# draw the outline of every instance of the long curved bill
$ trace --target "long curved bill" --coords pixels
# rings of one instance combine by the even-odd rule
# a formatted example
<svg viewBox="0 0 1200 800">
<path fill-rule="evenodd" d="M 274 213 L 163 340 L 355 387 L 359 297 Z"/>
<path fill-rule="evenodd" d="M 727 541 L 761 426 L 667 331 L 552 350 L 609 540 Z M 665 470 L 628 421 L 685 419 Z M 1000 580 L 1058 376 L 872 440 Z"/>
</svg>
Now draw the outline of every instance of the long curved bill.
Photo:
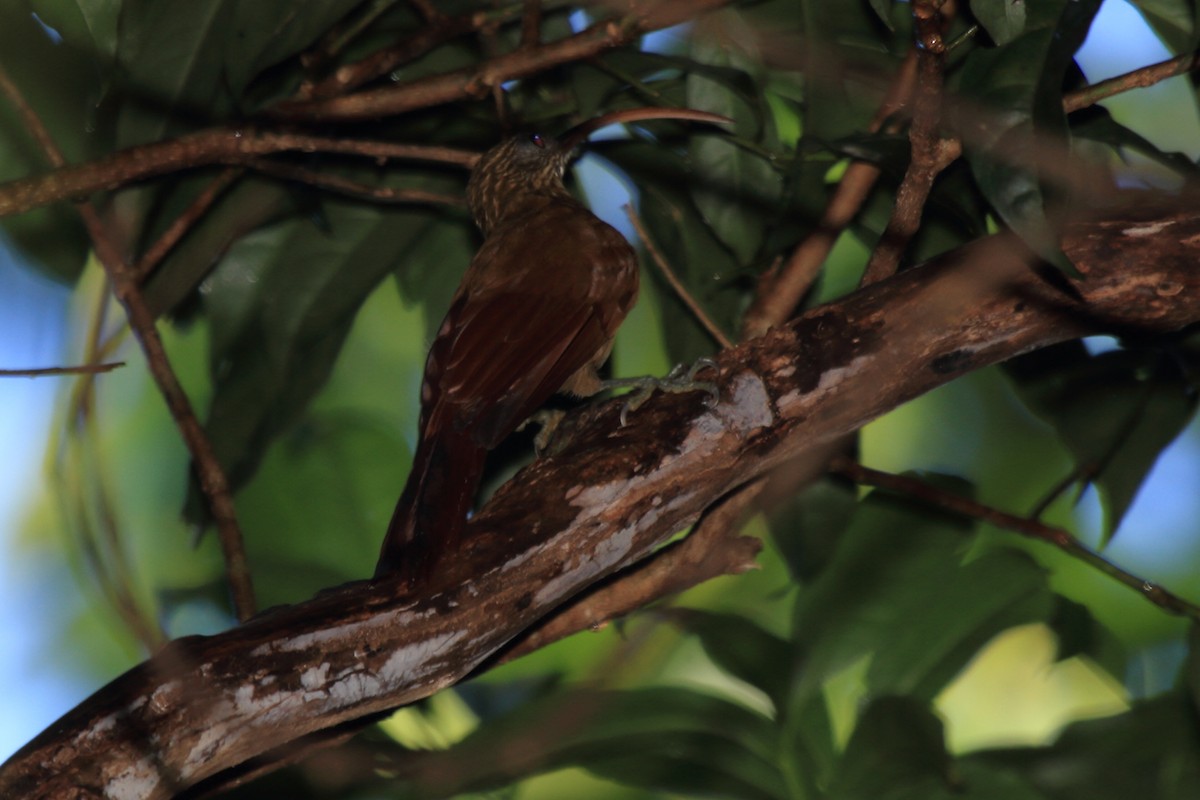
<svg viewBox="0 0 1200 800">
<path fill-rule="evenodd" d="M 610 112 L 579 124 L 559 137 L 559 141 L 564 148 L 572 149 L 580 144 L 593 132 L 608 125 L 649 120 L 669 119 L 718 124 L 732 124 L 733 120 L 725 116 L 693 109 L 662 107 L 641 107 Z"/>
</svg>

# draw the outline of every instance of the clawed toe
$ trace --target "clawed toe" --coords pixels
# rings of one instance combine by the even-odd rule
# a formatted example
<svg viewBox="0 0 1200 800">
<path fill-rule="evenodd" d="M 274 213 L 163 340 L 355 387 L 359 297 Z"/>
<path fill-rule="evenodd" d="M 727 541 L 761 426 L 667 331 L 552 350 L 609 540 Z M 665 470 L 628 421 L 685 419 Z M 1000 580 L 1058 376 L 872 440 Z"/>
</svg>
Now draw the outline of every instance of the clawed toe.
<svg viewBox="0 0 1200 800">
<path fill-rule="evenodd" d="M 703 357 L 690 365 L 678 364 L 663 378 L 649 377 L 625 379 L 618 379 L 606 382 L 608 387 L 635 387 L 622 406 L 619 419 L 622 426 L 626 424 L 628 415 L 631 411 L 635 411 L 648 400 L 656 390 L 669 393 L 681 393 L 697 391 L 705 391 L 709 397 L 707 403 L 710 407 L 720 400 L 719 387 L 715 382 L 697 380 L 696 376 L 705 370 L 711 369 L 719 371 L 719 366 L 712 358 Z"/>
</svg>

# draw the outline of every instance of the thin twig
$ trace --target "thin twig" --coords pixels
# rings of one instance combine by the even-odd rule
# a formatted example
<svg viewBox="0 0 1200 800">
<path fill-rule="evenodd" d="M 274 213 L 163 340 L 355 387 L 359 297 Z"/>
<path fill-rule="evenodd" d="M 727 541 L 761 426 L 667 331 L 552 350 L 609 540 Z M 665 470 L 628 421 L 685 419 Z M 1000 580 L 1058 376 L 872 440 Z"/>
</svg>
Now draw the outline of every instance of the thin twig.
<svg viewBox="0 0 1200 800">
<path fill-rule="evenodd" d="M 109 306 L 109 294 L 105 284 L 95 294 L 95 307 L 90 319 L 85 340 L 85 363 L 93 364 L 102 362 L 116 350 L 119 332 L 112 335 L 102 345 L 101 341 Z M 68 405 L 66 419 L 70 422 L 82 419 L 91 412 L 94 405 L 95 376 L 84 374 L 75 384 Z M 128 330 L 127 326 L 123 326 L 123 330 Z"/>
<path fill-rule="evenodd" d="M 892 216 L 864 271 L 860 285 L 866 286 L 890 276 L 897 270 L 901 257 L 919 228 L 922 214 L 935 179 L 961 152 L 961 145 L 955 140 L 943 140 L 939 134 L 944 76 L 945 43 L 942 39 L 943 20 L 939 0 L 915 0 L 912 9 L 916 34 L 919 40 L 917 85 L 914 101 L 914 112 L 909 131 L 911 154 L 909 166 L 897 192 Z"/>
<path fill-rule="evenodd" d="M 30 378 L 48 376 L 91 374 L 105 373 L 126 365 L 124 361 L 106 363 L 77 365 L 73 366 L 24 369 L 0 369 L 0 377 L 26 377 Z"/>
<path fill-rule="evenodd" d="M 106 524 L 106 539 L 109 543 L 109 558 L 102 552 L 99 538 L 90 519 L 83 487 L 76 481 L 72 506 L 79 531 L 79 548 L 109 606 L 148 653 L 155 653 L 167 637 L 152 616 L 145 614 L 133 595 L 129 567 L 120 544 L 119 529 L 108 512 L 112 509 L 103 501 L 101 516 Z M 88 472 L 98 484 L 97 495 L 106 499 L 107 488 L 102 477 L 103 471 L 83 466 L 85 439 L 96 441 L 94 427 L 85 422 L 81 431 L 82 437 L 73 444 L 78 472 Z"/>
<path fill-rule="evenodd" d="M 352 197 L 388 203 L 408 203 L 431 204 L 466 207 L 465 198 L 440 194 L 423 190 L 381 186 L 372 186 L 339 176 L 324 173 L 297 166 L 264 159 L 254 159 L 246 161 L 246 166 L 258 173 L 318 187 Z"/>
<path fill-rule="evenodd" d="M 195 462 L 200 484 L 212 511 L 222 546 L 236 611 L 239 619 L 244 621 L 255 614 L 254 594 L 240 527 L 237 520 L 227 479 L 179 381 L 173 370 L 155 325 L 155 320 L 139 291 L 132 270 L 125 261 L 91 202 L 83 201 L 77 207 L 92 240 L 97 257 L 105 270 L 117 299 L 125 309 L 131 328 L 143 349 L 151 372 Z M 0 64 L 0 86 L 20 115 L 27 129 L 43 149 L 52 166 L 61 167 L 65 159 L 39 117 Z"/>
<path fill-rule="evenodd" d="M 758 336 L 789 318 L 816 280 L 822 266 L 840 235 L 862 208 L 881 174 L 879 166 L 863 161 L 852 161 L 842 175 L 815 229 L 798 244 L 778 273 L 764 276 L 753 303 L 744 315 L 741 334 L 743 339 Z M 868 128 L 871 133 L 882 130 L 887 121 L 908 105 L 916 83 L 917 67 L 917 52 L 915 47 L 908 52 Z M 893 122 L 887 130 L 899 127 Z"/>
<path fill-rule="evenodd" d="M 225 169 L 204 188 L 149 248 L 142 255 L 133 270 L 135 280 L 141 285 L 168 254 L 197 223 L 221 194 L 242 174 L 243 170 L 234 166 Z"/>
<path fill-rule="evenodd" d="M 292 102 L 310 102 L 340 96 L 389 73 L 405 63 L 410 63 L 452 39 L 476 29 L 487 22 L 488 17 L 480 12 L 450 17 L 444 17 L 434 24 L 426 24 L 411 36 L 391 46 L 374 52 L 360 60 L 337 68 L 328 76 L 318 81 L 304 81 L 292 98 Z"/>
<path fill-rule="evenodd" d="M 255 614 L 256 607 L 251 575 L 245 553 L 243 536 L 237 518 L 227 478 L 182 386 L 174 372 L 156 327 L 154 316 L 145 302 L 134 280 L 132 272 L 107 234 L 99 215 L 89 203 L 80 204 L 80 212 L 94 244 L 98 258 L 109 276 L 115 295 L 125 310 L 132 330 L 146 356 L 148 365 L 157 385 L 194 461 L 199 484 L 211 510 L 221 544 L 237 618 L 243 622 Z"/>
<path fill-rule="evenodd" d="M 522 26 L 520 48 L 527 49 L 537 46 L 540 42 L 540 34 L 542 13 L 541 0 L 524 0 L 522 19 Z"/>
<path fill-rule="evenodd" d="M 1040 519 L 1050 506 L 1056 501 L 1073 485 L 1082 480 L 1086 480 L 1092 469 L 1089 465 L 1080 465 L 1075 467 L 1066 475 L 1052 486 L 1046 493 L 1034 506 L 1028 514 L 1029 519 Z"/>
<path fill-rule="evenodd" d="M 936 507 L 1053 545 L 1072 557 L 1093 567 L 1142 595 L 1148 600 L 1170 613 L 1200 620 L 1200 607 L 1180 598 L 1157 584 L 1133 575 L 1079 542 L 1070 532 L 1030 519 L 1017 516 L 942 490 L 918 479 L 875 470 L 839 456 L 831 464 L 831 470 L 860 484 L 872 486 L 903 495 Z"/>
<path fill-rule="evenodd" d="M 64 200 L 78 200 L 98 191 L 115 189 L 141 180 L 197 167 L 221 164 L 239 166 L 250 158 L 287 152 L 326 153 L 370 158 L 376 161 L 401 160 L 441 163 L 470 169 L 478 158 L 478 153 L 447 147 L 360 140 L 234 127 L 219 127 L 185 135 L 175 139 L 145 144 L 118 151 L 98 160 L 75 166 L 63 166 L 60 162 L 53 171 L 0 184 L 0 216 L 22 213 L 37 207 Z"/>
<path fill-rule="evenodd" d="M 428 24 L 436 24 L 443 18 L 442 14 L 430 0 L 409 0 L 410 5 L 417 11 Z"/>
<path fill-rule="evenodd" d="M 625 204 L 624 209 L 630 221 L 651 258 L 678 297 L 707 332 L 723 348 L 733 347 L 732 341 L 708 315 L 675 274 L 671 267 L 648 234 L 631 205 Z"/>
<path fill-rule="evenodd" d="M 603 20 L 576 34 L 531 48 L 515 50 L 470 67 L 422 78 L 403 84 L 323 99 L 282 103 L 270 110 L 269 115 L 287 119 L 308 119 L 330 121 L 347 121 L 399 115 L 411 111 L 463 100 L 488 98 L 492 86 L 538 73 L 555 66 L 588 58 L 610 49 L 630 43 L 643 34 L 680 23 L 727 4 L 730 0 L 693 0 L 689 3 L 640 3 L 620 19 Z"/>
<path fill-rule="evenodd" d="M 1137 88 L 1143 88 L 1153 85 L 1171 77 L 1188 73 L 1200 67 L 1200 51 L 1196 51 L 1137 69 L 1067 94 L 1064 98 L 1064 110 L 1069 113 L 1083 109 L 1109 97 Z"/>
<path fill-rule="evenodd" d="M 396 0 L 373 0 L 373 2 L 350 20 L 341 22 L 329 29 L 321 38 L 315 46 L 298 58 L 302 66 L 310 76 L 322 70 L 353 41 L 395 4 Z"/>
<path fill-rule="evenodd" d="M 104 559 L 87 515 L 83 493 L 79 491 L 76 497 L 76 510 L 82 536 L 83 554 L 92 565 L 93 572 L 111 606 L 148 651 L 153 652 L 164 637 L 156 625 L 147 621 L 131 591 L 131 578 L 120 541 L 119 528 L 107 504 L 102 506 L 101 515 L 105 522 L 110 553 L 120 574 L 114 576 L 109 568 L 110 560 Z M 0 90 L 6 95 L 21 117 L 27 131 L 35 140 L 52 166 L 60 167 L 66 160 L 38 116 L 2 65 L 0 65 Z M 90 414 L 81 418 L 85 435 L 94 440 L 94 429 L 89 425 Z M 100 482 L 99 496 L 103 502 L 108 496 L 99 471 L 92 471 L 93 476 Z M 85 381 L 93 383 L 95 372 L 84 370 Z M 99 329 L 93 329 L 92 344 L 98 339 Z"/>
<path fill-rule="evenodd" d="M 66 418 L 70 427 L 64 464 L 56 471 L 60 484 L 73 498 L 75 527 L 78 532 L 80 550 L 109 605 L 148 653 L 156 652 L 167 637 L 155 615 L 146 613 L 133 591 L 134 573 L 121 540 L 121 531 L 102 460 L 99 433 L 95 419 L 94 392 L 96 373 L 87 372 L 82 375 L 72 391 Z M 97 283 L 96 305 L 88 330 L 85 355 L 88 366 L 95 366 L 114 351 L 119 336 L 115 334 L 101 345 L 100 338 L 109 303 L 107 284 Z M 97 523 L 102 527 L 104 547 L 96 530 Z M 93 522 L 89 507 L 96 510 L 97 521 Z M 82 476 L 88 476 L 90 486 L 82 485 Z M 67 475 L 75 475 L 69 486 Z"/>
</svg>

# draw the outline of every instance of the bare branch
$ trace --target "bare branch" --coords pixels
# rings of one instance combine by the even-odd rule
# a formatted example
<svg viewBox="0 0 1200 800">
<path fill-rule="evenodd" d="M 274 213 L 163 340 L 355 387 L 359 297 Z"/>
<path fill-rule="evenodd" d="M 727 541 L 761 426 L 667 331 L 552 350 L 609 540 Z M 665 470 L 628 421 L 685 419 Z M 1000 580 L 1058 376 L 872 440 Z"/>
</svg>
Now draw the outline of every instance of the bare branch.
<svg viewBox="0 0 1200 800">
<path fill-rule="evenodd" d="M 743 339 L 761 335 L 774 325 L 780 324 L 791 316 L 817 277 L 824 262 L 840 235 L 861 209 L 879 177 L 880 169 L 872 163 L 854 160 L 847 167 L 836 187 L 815 229 L 799 243 L 777 273 L 764 274 L 754 301 L 744 316 L 741 333 Z M 871 133 L 882 129 L 888 119 L 908 105 L 916 83 L 917 69 L 917 50 L 912 48 L 902 63 L 868 129 Z"/>
<path fill-rule="evenodd" d="M 1107 98 L 1133 89 L 1151 86 L 1168 78 L 1187 73 L 1200 68 L 1200 51 L 1179 56 L 1108 79 L 1068 94 L 1064 98 L 1064 109 L 1068 113 L 1080 110 Z"/>
<path fill-rule="evenodd" d="M 25 377 L 32 378 L 37 377 L 105 373 L 126 365 L 124 361 L 59 367 L 19 369 L 0 369 L 0 377 Z"/>
<path fill-rule="evenodd" d="M 199 221 L 225 190 L 242 174 L 243 170 L 233 167 L 224 170 L 205 187 L 189 205 L 145 252 L 134 267 L 135 280 L 141 285 L 166 256 Z"/>
<path fill-rule="evenodd" d="M 674 25 L 726 4 L 730 0 L 694 0 L 688 3 L 674 2 L 642 3 L 621 19 L 598 22 L 578 34 L 534 47 L 516 50 L 490 59 L 479 65 L 416 80 L 405 84 L 319 100 L 286 102 L 271 110 L 271 116 L 287 119 L 310 119 L 326 121 L 344 121 L 384 117 L 461 100 L 482 99 L 490 96 L 493 87 L 513 79 L 525 77 L 559 65 L 588 58 L 629 43 L 645 33 Z"/>
<path fill-rule="evenodd" d="M 899 266 L 900 259 L 920 226 L 921 217 L 935 178 L 961 154 L 961 146 L 956 140 L 944 141 L 938 132 L 944 79 L 943 70 L 946 48 L 942 38 L 944 23 L 940 8 L 943 0 L 914 0 L 912 11 L 918 41 L 918 72 L 913 117 L 909 132 L 911 155 L 909 166 L 898 190 L 892 216 L 865 269 L 860 285 L 869 285 L 893 274 Z"/>
<path fill-rule="evenodd" d="M 1200 607 L 1186 601 L 1160 586 L 1130 573 L 1084 545 L 1068 531 L 1035 520 L 1014 515 L 961 496 L 944 491 L 933 485 L 912 477 L 892 474 L 869 468 L 839 456 L 831 465 L 831 470 L 861 484 L 891 491 L 968 518 L 993 525 L 1049 544 L 1111 577 L 1140 594 L 1167 612 L 1200 621 Z"/>
<path fill-rule="evenodd" d="M 445 205 L 457 207 L 466 207 L 465 198 L 449 196 L 423 190 L 384 186 L 371 186 L 336 175 L 319 172 L 302 167 L 264 159 L 253 159 L 245 162 L 249 168 L 259 173 L 314 186 L 348 196 L 385 203 L 411 203 Z"/>
<path fill-rule="evenodd" d="M 1066 290 L 1042 277 L 1033 255 L 1011 234 L 988 237 L 806 314 L 783 327 L 717 355 L 721 401 L 710 409 L 695 395 L 655 395 L 621 428 L 619 401 L 584 410 L 585 423 L 563 449 L 533 464 L 500 490 L 470 524 L 469 544 L 424 598 L 402 596 L 394 583 L 357 583 L 329 591 L 306 603 L 274 611 L 217 637 L 184 639 L 104 688 L 30 743 L 0 770 L 0 796 L 62 799 L 122 781 L 133 797 L 164 798 L 297 739 L 413 701 L 459 680 L 581 591 L 645 557 L 673 533 L 695 522 L 712 501 L 806 453 L 831 443 L 893 407 L 965 373 L 1031 349 L 1102 330 L 1174 331 L 1200 320 L 1200 215 L 1190 199 L 1156 210 L 1143 199 L 1139 209 L 1070 228 L 1062 248 L 1085 276 Z"/>
<path fill-rule="evenodd" d="M 367 141 L 222 126 L 173 139 L 124 149 L 98 160 L 77 166 L 64 167 L 52 172 L 0 184 L 0 216 L 16 214 L 58 201 L 84 199 L 95 192 L 116 189 L 135 182 L 178 171 L 217 164 L 240 165 L 255 157 L 286 152 L 325 153 L 357 156 L 380 160 L 404 160 L 443 163 L 470 169 L 478 157 L 476 153 L 445 147 Z"/>
<path fill-rule="evenodd" d="M 226 476 L 181 384 L 175 374 L 155 325 L 155 319 L 141 295 L 135 275 L 116 245 L 95 208 L 87 201 L 78 204 L 78 209 L 91 238 L 97 257 L 105 270 L 115 296 L 125 310 L 132 330 L 143 350 L 151 373 L 196 465 L 200 486 L 211 509 L 221 543 L 235 608 L 240 620 L 248 619 L 256 611 L 251 577 L 245 555 L 243 539 Z M 52 166 L 61 166 L 66 162 L 42 121 L 0 65 L 0 88 L 20 114 L 28 130 L 43 149 Z"/>
<path fill-rule="evenodd" d="M 631 205 L 625 205 L 625 211 L 643 245 L 676 295 L 720 347 L 725 348 L 731 347 L 733 343 L 729 338 L 711 318 L 676 275 L 645 229 Z"/>
</svg>

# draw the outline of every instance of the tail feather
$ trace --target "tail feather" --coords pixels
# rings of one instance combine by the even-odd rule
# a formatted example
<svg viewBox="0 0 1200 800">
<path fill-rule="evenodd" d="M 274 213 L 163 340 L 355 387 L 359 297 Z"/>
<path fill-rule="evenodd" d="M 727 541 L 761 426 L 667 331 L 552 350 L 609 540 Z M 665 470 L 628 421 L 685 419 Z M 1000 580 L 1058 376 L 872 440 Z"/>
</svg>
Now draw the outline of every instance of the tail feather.
<svg viewBox="0 0 1200 800">
<path fill-rule="evenodd" d="M 482 476 L 486 452 L 469 438 L 452 430 L 444 430 L 427 435 L 419 444 L 408 480 L 396 507 L 384 539 L 375 575 L 399 574 L 404 582 L 411 586 L 428 580 L 444 557 L 458 549 L 467 517 Z"/>
</svg>

